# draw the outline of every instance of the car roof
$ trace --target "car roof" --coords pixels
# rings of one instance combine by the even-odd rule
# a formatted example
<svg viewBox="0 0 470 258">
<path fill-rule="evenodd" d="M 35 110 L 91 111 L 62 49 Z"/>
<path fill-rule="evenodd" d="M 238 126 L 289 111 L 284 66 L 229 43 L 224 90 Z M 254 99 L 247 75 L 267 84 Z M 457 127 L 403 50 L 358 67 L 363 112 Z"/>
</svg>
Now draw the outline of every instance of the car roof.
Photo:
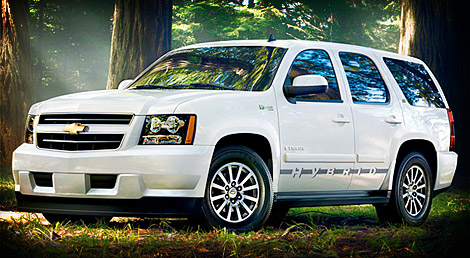
<svg viewBox="0 0 470 258">
<path fill-rule="evenodd" d="M 328 48 L 333 50 L 344 51 L 356 51 L 364 53 L 368 53 L 372 52 L 380 56 L 385 56 L 387 57 L 405 60 L 417 63 L 423 63 L 420 59 L 391 52 L 372 48 L 348 44 L 340 43 L 329 42 L 319 41 L 297 40 L 277 40 L 268 42 L 268 40 L 231 40 L 229 41 L 221 41 L 201 43 L 190 45 L 181 48 L 179 49 L 184 49 L 205 47 L 228 46 L 264 46 L 286 48 Z"/>
</svg>

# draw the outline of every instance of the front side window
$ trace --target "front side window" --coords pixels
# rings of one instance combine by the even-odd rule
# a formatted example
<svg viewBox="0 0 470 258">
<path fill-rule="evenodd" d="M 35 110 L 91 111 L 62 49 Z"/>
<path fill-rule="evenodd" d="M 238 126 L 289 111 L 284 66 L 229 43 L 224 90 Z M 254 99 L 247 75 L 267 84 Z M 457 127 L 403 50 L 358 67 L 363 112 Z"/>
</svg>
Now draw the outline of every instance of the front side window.
<svg viewBox="0 0 470 258">
<path fill-rule="evenodd" d="M 403 93 L 409 104 L 415 106 L 433 107 L 444 108 L 445 105 L 437 88 L 424 66 L 424 65 L 416 63 L 400 60 L 388 58 L 383 58 L 386 64 Z"/>
<path fill-rule="evenodd" d="M 384 81 L 379 72 L 377 67 L 371 59 L 364 55 L 355 53 L 341 52 L 339 55 L 344 68 L 354 103 L 389 103 L 389 94 Z"/>
<path fill-rule="evenodd" d="M 288 74 L 285 82 L 285 86 L 289 86 L 292 85 L 294 78 L 301 75 L 322 75 L 328 82 L 328 88 L 326 92 L 322 94 L 315 94 L 296 97 L 297 100 L 313 100 L 336 101 L 341 100 L 340 92 L 338 86 L 337 81 L 330 58 L 326 51 L 322 50 L 305 50 L 297 55 Z"/>
<path fill-rule="evenodd" d="M 208 47 L 189 49 L 177 50 L 168 55 L 155 64 L 133 84 L 130 87 L 130 89 L 199 89 L 222 90 L 257 91 L 263 91 L 269 88 L 278 66 L 285 52 L 285 49 L 272 47 L 252 46 L 233 46 L 231 47 Z"/>
</svg>

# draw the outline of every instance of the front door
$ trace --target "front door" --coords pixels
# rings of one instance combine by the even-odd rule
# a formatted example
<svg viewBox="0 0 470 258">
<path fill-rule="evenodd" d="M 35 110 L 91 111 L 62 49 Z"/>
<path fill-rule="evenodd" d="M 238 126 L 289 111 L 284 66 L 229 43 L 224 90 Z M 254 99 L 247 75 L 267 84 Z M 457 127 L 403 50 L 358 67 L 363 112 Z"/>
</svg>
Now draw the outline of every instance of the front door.
<svg viewBox="0 0 470 258">
<path fill-rule="evenodd" d="M 289 86 L 297 75 L 314 74 L 323 76 L 328 82 L 328 89 L 325 93 L 299 97 L 295 99 L 288 99 L 284 96 L 278 96 L 278 106 L 280 126 L 281 150 L 281 167 L 279 185 L 279 189 L 281 193 L 339 191 L 347 189 L 351 178 L 349 173 L 355 164 L 353 118 L 349 104 L 343 101 L 335 71 L 327 51 L 322 49 L 312 49 L 302 51 L 297 55 L 285 80 L 285 85 Z"/>
</svg>

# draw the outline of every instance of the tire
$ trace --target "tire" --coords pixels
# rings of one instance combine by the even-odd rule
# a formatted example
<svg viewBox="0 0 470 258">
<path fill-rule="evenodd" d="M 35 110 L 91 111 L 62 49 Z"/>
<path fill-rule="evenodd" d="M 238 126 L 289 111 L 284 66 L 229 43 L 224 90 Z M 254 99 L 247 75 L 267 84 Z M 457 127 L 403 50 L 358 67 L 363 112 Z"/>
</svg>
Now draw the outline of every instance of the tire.
<svg viewBox="0 0 470 258">
<path fill-rule="evenodd" d="M 421 154 L 417 152 L 412 152 L 405 157 L 401 163 L 395 179 L 390 202 L 384 206 L 376 206 L 376 210 L 379 220 L 391 222 L 402 222 L 414 226 L 419 226 L 425 222 L 429 214 L 432 203 L 432 180 L 430 167 L 425 157 Z"/>
<path fill-rule="evenodd" d="M 221 228 L 225 228 L 230 231 L 239 233 L 253 231 L 258 229 L 265 223 L 269 216 L 273 203 L 272 180 L 268 168 L 259 155 L 249 148 L 242 146 L 229 146 L 216 151 L 213 157 L 210 169 L 206 187 L 205 195 L 202 206 L 203 213 L 209 225 L 213 227 Z"/>
<path fill-rule="evenodd" d="M 70 222 L 76 224 L 82 222 L 85 224 L 93 224 L 102 221 L 106 223 L 110 221 L 113 217 L 103 217 L 85 216 L 75 215 L 57 214 L 43 213 L 43 216 L 50 222 L 48 223 L 54 224 L 58 222 L 60 223 L 65 222 Z"/>
</svg>

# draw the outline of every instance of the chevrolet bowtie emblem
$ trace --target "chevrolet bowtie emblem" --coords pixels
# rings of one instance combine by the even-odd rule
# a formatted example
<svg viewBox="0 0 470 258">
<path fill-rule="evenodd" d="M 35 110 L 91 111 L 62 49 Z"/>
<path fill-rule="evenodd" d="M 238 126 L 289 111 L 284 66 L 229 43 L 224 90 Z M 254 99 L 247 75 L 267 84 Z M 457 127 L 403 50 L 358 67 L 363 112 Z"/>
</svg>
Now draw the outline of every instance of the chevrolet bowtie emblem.
<svg viewBox="0 0 470 258">
<path fill-rule="evenodd" d="M 79 132 L 84 132 L 88 130 L 88 126 L 86 125 L 82 125 L 79 123 L 71 123 L 73 124 L 68 124 L 64 129 L 65 132 L 69 132 L 71 136 L 72 135 L 78 135 Z"/>
</svg>

